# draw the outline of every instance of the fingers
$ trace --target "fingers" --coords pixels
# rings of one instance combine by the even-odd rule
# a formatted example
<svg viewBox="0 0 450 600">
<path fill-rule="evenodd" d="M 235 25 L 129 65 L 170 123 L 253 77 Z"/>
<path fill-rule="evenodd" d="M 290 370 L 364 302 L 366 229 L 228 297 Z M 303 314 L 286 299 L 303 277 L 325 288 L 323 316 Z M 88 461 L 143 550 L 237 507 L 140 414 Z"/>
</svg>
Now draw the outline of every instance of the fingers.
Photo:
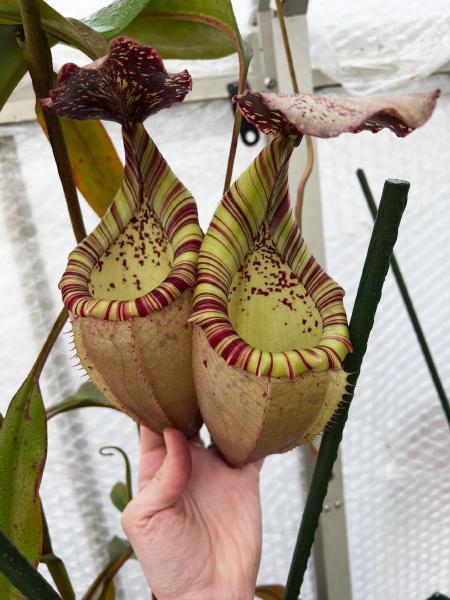
<svg viewBox="0 0 450 600">
<path fill-rule="evenodd" d="M 140 491 L 149 480 L 153 478 L 156 472 L 161 465 L 165 455 L 165 448 L 163 436 L 141 425 L 140 430 L 141 449 L 140 456 L 138 479 L 138 490 Z"/>
<path fill-rule="evenodd" d="M 154 432 L 150 429 L 144 426 L 140 426 L 141 456 L 147 452 L 151 451 L 160 446 L 164 446 L 164 441 L 163 436 L 159 434 Z"/>
<path fill-rule="evenodd" d="M 264 461 L 264 459 L 260 459 L 252 463 L 250 463 L 244 466 L 244 470 L 245 469 L 248 471 L 255 471 L 255 469 L 258 473 L 261 471 Z"/>
<path fill-rule="evenodd" d="M 191 472 L 191 456 L 189 446 L 183 434 L 173 428 L 165 428 L 164 436 L 167 452 L 163 462 L 152 478 L 129 504 L 123 514 L 122 525 L 125 531 L 146 525 L 151 517 L 161 511 L 175 506 L 181 498 L 188 484 Z"/>
<path fill-rule="evenodd" d="M 261 459 L 257 461 L 253 463 L 252 463 L 255 468 L 259 471 L 261 471 L 262 467 L 264 463 L 264 459 Z"/>
</svg>

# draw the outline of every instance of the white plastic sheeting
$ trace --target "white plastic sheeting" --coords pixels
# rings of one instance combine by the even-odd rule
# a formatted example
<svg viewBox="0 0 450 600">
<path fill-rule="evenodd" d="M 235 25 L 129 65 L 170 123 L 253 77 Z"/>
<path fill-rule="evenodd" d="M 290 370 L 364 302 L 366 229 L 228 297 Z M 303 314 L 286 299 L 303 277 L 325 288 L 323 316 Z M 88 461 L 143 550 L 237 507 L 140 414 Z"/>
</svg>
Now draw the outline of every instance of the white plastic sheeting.
<svg viewBox="0 0 450 600">
<path fill-rule="evenodd" d="M 430 0 L 426 3 L 419 0 L 394 0 L 390 2 L 381 2 L 377 0 L 360 0 L 356 2 L 336 2 L 332 0 L 311 0 L 308 21 L 310 29 L 311 51 L 314 65 L 345 87 L 348 92 L 354 94 L 370 94 L 407 85 L 423 78 L 438 70 L 450 60 L 450 8 L 447 0 Z"/>
<path fill-rule="evenodd" d="M 308 21 L 313 66 L 319 69 L 341 85 L 351 94 L 360 95 L 379 93 L 383 90 L 410 87 L 425 77 L 438 70 L 450 61 L 450 8 L 448 0 L 393 0 L 387 3 L 376 0 L 360 0 L 356 2 L 337 2 L 333 0 L 309 0 Z M 229 72 L 236 77 L 237 63 L 234 56 L 219 60 L 190 62 L 189 68 L 194 76 Z M 234 0 L 233 4 L 237 19 L 243 35 L 248 35 L 253 29 L 257 0 Z M 108 2 L 84 0 L 75 3 L 64 0 L 51 2 L 61 13 L 80 18 L 87 15 Z M 73 50 L 60 46 L 55 51 L 56 61 L 59 65 L 76 56 Z"/>
</svg>

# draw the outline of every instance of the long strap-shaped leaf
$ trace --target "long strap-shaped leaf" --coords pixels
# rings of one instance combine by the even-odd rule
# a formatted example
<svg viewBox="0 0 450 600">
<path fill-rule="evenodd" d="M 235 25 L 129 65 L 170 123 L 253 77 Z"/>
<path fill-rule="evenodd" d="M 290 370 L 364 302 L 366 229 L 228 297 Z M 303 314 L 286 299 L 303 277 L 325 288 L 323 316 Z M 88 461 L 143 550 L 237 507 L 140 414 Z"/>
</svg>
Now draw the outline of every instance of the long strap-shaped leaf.
<svg viewBox="0 0 450 600">
<path fill-rule="evenodd" d="M 39 487 L 45 462 L 47 438 L 45 410 L 33 370 L 11 402 L 0 432 L 0 529 L 11 539 L 30 562 L 37 565 L 40 556 L 42 544 L 42 520 L 39 499 Z M 6 579 L 0 576 L 0 599 L 5 600 L 18 597 Z"/>
<path fill-rule="evenodd" d="M 321 444 L 309 491 L 291 564 L 284 600 L 297 600 L 303 580 L 327 490 L 329 481 L 342 437 L 355 387 L 367 347 L 369 336 L 373 325 L 385 278 L 387 274 L 401 219 L 406 206 L 409 183 L 396 180 L 386 180 L 384 189 L 361 277 L 349 326 L 354 353 L 348 355 L 344 362 L 344 369 L 349 373 L 347 389 L 339 412 L 335 417 L 334 426 L 324 434 Z"/>
<path fill-rule="evenodd" d="M 0 533 L 0 569 L 14 586 L 29 600 L 61 600 L 61 598 L 38 572 L 32 566 L 26 559 L 10 541 L 1 530 Z M 2 596 L 2 600 L 6 597 Z"/>
</svg>

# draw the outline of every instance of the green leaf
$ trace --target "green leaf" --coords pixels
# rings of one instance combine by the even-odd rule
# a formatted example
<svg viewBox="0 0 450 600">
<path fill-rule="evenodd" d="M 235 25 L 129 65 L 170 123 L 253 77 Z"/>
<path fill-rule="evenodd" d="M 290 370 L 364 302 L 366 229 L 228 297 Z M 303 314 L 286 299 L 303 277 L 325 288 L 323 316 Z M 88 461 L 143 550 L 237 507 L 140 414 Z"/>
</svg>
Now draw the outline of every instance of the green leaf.
<svg viewBox="0 0 450 600">
<path fill-rule="evenodd" d="M 5 103 L 27 70 L 22 54 L 16 40 L 16 26 L 12 25 L 2 25 L 0 28 L 0 54 L 1 58 L 0 63 L 0 111 Z"/>
<path fill-rule="evenodd" d="M 39 488 L 46 457 L 47 436 L 45 410 L 39 388 L 32 371 L 14 397 L 9 407 L 0 432 L 0 529 L 32 565 L 37 566 L 42 548 L 42 518 L 39 497 Z M 4 600 L 22 598 L 4 576 L 0 576 L 0 598 Z"/>
<path fill-rule="evenodd" d="M 275 585 L 270 585 L 258 586 L 255 591 L 255 595 L 263 600 L 283 600 L 284 593 L 285 589 L 283 586 L 274 584 Z"/>
<path fill-rule="evenodd" d="M 82 384 L 74 395 L 67 398 L 61 402 L 50 407 L 47 411 L 47 418 L 49 419 L 59 414 L 72 410 L 87 407 L 103 407 L 117 410 L 114 406 L 110 404 L 104 396 L 92 382 L 87 382 Z"/>
<path fill-rule="evenodd" d="M 62 600 L 61 598 L 50 585 L 42 576 L 27 560 L 24 556 L 0 529 L 0 570 L 16 588 L 22 592 L 23 596 L 16 592 L 13 598 L 21 598 L 25 597 L 29 600 Z M 8 594 L 7 598 L 12 598 Z M 4 595 L 1 600 L 5 600 Z"/>
<path fill-rule="evenodd" d="M 130 500 L 127 487 L 124 482 L 116 482 L 113 487 L 110 493 L 110 497 L 112 502 L 117 509 L 121 512 L 124 510 Z"/>
<path fill-rule="evenodd" d="M 74 181 L 88 203 L 98 216 L 102 217 L 111 203 L 119 188 L 123 177 L 123 167 L 115 148 L 106 130 L 100 121 L 94 120 L 80 121 L 61 117 L 61 123 L 72 169 Z M 41 107 L 37 106 L 36 111 L 38 120 L 45 133 L 46 131 L 45 123 Z"/>
<path fill-rule="evenodd" d="M 149 2 L 149 0 L 116 0 L 116 1 L 94 13 L 85 19 L 84 22 L 98 32 L 110 39 L 116 36 L 139 15 Z"/>
<path fill-rule="evenodd" d="M 116 536 L 114 536 L 108 545 L 107 549 L 109 557 L 111 562 L 115 562 L 130 546 L 129 542 L 127 539 Z M 136 556 L 132 555 L 134 558 Z"/>
<path fill-rule="evenodd" d="M 40 562 L 46 564 L 54 582 L 60 592 L 65 591 L 64 600 L 75 600 L 75 597 L 70 579 L 66 568 L 63 561 L 55 554 L 47 554 L 42 556 Z"/>
<path fill-rule="evenodd" d="M 106 52 L 107 45 L 103 37 L 92 29 L 88 28 L 86 24 L 81 24 L 73 19 L 67 19 L 42 0 L 40 0 L 39 4 L 43 28 L 47 34 L 53 37 L 57 41 L 63 42 L 77 48 L 85 53 L 92 58 L 97 58 Z M 15 25 L 21 23 L 21 16 L 19 0 L 0 0 L 0 25 Z"/>
<path fill-rule="evenodd" d="M 229 55 L 237 51 L 240 55 L 243 62 L 247 67 L 251 57 L 251 50 L 241 37 L 233 11 L 231 0 L 152 0 L 120 33 L 132 37 L 141 43 L 154 46 L 164 58 L 199 59 L 217 58 Z M 102 9 L 103 22 L 101 26 L 107 36 L 103 23 L 112 18 L 110 13 L 114 13 L 116 2 Z M 85 21 L 95 28 L 99 27 L 91 17 Z"/>
</svg>

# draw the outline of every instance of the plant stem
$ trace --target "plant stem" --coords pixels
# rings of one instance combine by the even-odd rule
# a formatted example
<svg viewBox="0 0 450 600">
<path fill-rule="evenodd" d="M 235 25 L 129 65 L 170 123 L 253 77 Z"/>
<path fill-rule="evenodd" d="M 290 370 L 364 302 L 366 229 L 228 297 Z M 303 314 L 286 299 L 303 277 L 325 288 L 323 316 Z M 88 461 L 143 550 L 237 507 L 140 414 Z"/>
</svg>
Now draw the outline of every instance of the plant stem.
<svg viewBox="0 0 450 600">
<path fill-rule="evenodd" d="M 298 185 L 294 214 L 300 229 L 302 225 L 302 213 L 305 187 L 314 167 L 314 146 L 311 136 L 306 135 L 305 140 L 307 148 L 307 157 L 304 171 Z M 295 94 L 301 93 L 296 75 L 285 19 L 284 12 L 281 0 L 276 0 L 276 7 L 287 61 L 293 90 Z"/>
<path fill-rule="evenodd" d="M 396 180 L 386 180 L 384 187 L 377 218 L 374 225 L 359 285 L 349 326 L 353 352 L 347 355 L 343 365 L 344 370 L 348 373 L 346 390 L 338 410 L 335 415 L 333 427 L 324 433 L 305 506 L 290 569 L 284 600 L 297 600 L 303 580 L 331 475 L 356 385 L 372 328 L 378 304 L 380 300 L 384 281 L 387 274 L 402 215 L 406 206 L 409 183 Z"/>
<path fill-rule="evenodd" d="M 102 456 L 113 456 L 113 452 L 107 452 L 107 450 L 113 450 L 117 452 L 121 455 L 124 462 L 125 468 L 125 482 L 127 490 L 128 501 L 131 501 L 133 497 L 132 488 L 132 474 L 130 461 L 128 456 L 126 452 L 121 448 L 117 446 L 103 446 L 99 451 Z"/>
<path fill-rule="evenodd" d="M 297 79 L 291 51 L 284 13 L 281 0 L 276 0 L 276 8 L 282 36 L 285 51 L 290 75 L 291 80 L 292 84 L 293 92 L 297 94 L 299 93 L 299 87 Z"/>
<path fill-rule="evenodd" d="M 75 594 L 67 570 L 63 561 L 54 553 L 45 513 L 41 502 L 40 501 L 41 507 L 43 527 L 43 538 L 41 562 L 45 563 L 58 590 L 64 600 L 75 600 Z"/>
<path fill-rule="evenodd" d="M 61 598 L 49 584 L 29 562 L 10 540 L 0 530 L 0 570 L 19 591 L 29 600 L 62 600 Z"/>
<path fill-rule="evenodd" d="M 36 0 L 20 0 L 20 7 L 22 18 L 24 37 L 22 44 L 23 55 L 32 79 L 33 86 L 37 100 L 49 95 L 49 90 L 53 87 L 53 72 L 51 52 L 41 24 L 39 6 Z M 58 118 L 43 111 L 47 131 L 63 189 L 73 229 L 77 242 L 79 242 L 87 236 L 83 221 L 75 185 L 73 181 L 68 152 L 64 139 L 61 124 Z"/>
<path fill-rule="evenodd" d="M 94 581 L 82 599 L 83 600 L 92 600 L 96 597 L 96 593 L 105 582 L 112 579 L 117 573 L 126 561 L 130 558 L 133 553 L 132 547 L 128 546 L 124 552 L 117 558 L 106 566 Z"/>
<path fill-rule="evenodd" d="M 224 185 L 223 194 L 227 191 L 230 186 L 232 176 L 238 141 L 242 119 L 242 113 L 238 110 L 235 111 L 234 123 L 228 158 L 227 167 Z M 243 91 L 239 91 L 238 94 L 243 93 Z"/>
<path fill-rule="evenodd" d="M 34 377 L 37 382 L 39 378 L 47 360 L 51 350 L 68 318 L 68 314 L 67 309 L 63 308 L 57 318 L 33 366 Z"/>
<path fill-rule="evenodd" d="M 391 267 L 406 309 L 421 349 L 431 377 L 433 382 L 443 410 L 450 428 L 450 404 L 433 358 L 410 295 L 395 255 L 393 254 L 391 260 Z M 357 169 L 357 176 L 373 218 L 376 219 L 378 210 L 363 169 Z"/>
<path fill-rule="evenodd" d="M 305 168 L 297 188 L 296 201 L 294 212 L 296 220 L 300 229 L 302 228 L 302 214 L 304 202 L 304 196 L 306 185 L 311 175 L 314 165 L 314 148 L 313 141 L 311 136 L 305 136 L 305 140 L 307 148 L 307 154 Z"/>
</svg>

